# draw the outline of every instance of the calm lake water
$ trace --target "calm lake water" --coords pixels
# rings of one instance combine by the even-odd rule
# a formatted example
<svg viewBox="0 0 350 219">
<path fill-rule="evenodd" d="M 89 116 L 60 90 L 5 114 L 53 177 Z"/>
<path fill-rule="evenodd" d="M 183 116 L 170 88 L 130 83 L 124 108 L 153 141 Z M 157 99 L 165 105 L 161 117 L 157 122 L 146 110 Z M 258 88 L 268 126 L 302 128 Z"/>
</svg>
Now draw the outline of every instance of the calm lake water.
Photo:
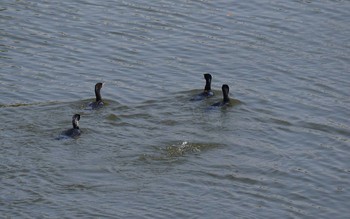
<svg viewBox="0 0 350 219">
<path fill-rule="evenodd" d="M 346 0 L 296 0 L 290 1 L 256 0 L 247 1 L 171 0 L 150 1 L 44 0 L 1 0 L 0 7 L 0 209 L 2 218 L 282 218 L 349 218 L 350 208 L 350 97 L 350 2 Z M 76 113 L 81 115 L 80 126 L 83 133 L 78 139 L 55 140 L 61 132 L 71 127 L 71 116 Z M 202 101 L 191 102 L 191 98 L 203 90 L 205 82 L 203 73 L 212 73 L 212 87 L 216 96 Z M 94 85 L 98 82 L 106 82 L 101 92 L 106 106 L 94 111 L 86 110 L 87 104 L 94 100 Z M 208 107 L 222 98 L 221 89 L 222 83 L 230 85 L 230 97 L 236 100 L 231 106 L 223 108 Z"/>
</svg>

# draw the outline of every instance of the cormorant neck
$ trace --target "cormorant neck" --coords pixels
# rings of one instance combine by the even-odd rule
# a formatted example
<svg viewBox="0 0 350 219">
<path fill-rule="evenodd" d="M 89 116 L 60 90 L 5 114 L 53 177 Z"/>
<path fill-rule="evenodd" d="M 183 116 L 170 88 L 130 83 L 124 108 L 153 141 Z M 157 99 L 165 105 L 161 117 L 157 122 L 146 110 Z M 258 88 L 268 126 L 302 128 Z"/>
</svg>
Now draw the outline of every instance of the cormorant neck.
<svg viewBox="0 0 350 219">
<path fill-rule="evenodd" d="M 78 121 L 74 120 L 73 119 L 72 124 L 74 129 L 79 129 Z"/>
<path fill-rule="evenodd" d="M 207 92 L 211 90 L 211 82 L 208 78 L 208 80 L 206 80 L 206 84 L 204 90 L 204 91 L 208 91 Z"/>
<path fill-rule="evenodd" d="M 228 94 L 228 92 L 224 91 L 223 94 L 223 102 L 225 103 L 230 101 Z"/>
<path fill-rule="evenodd" d="M 97 102 L 101 101 L 102 100 L 101 96 L 100 91 L 99 89 L 95 89 L 96 101 Z"/>
</svg>

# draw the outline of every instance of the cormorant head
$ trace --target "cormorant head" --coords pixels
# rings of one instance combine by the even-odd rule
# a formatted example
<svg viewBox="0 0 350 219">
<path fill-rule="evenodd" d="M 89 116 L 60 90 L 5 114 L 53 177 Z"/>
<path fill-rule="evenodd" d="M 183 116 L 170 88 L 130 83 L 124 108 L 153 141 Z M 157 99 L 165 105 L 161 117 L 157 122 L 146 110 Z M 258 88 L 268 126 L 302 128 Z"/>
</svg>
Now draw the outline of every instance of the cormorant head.
<svg viewBox="0 0 350 219">
<path fill-rule="evenodd" d="M 104 83 L 96 83 L 95 87 L 95 91 L 100 90 L 103 86 Z"/>
</svg>

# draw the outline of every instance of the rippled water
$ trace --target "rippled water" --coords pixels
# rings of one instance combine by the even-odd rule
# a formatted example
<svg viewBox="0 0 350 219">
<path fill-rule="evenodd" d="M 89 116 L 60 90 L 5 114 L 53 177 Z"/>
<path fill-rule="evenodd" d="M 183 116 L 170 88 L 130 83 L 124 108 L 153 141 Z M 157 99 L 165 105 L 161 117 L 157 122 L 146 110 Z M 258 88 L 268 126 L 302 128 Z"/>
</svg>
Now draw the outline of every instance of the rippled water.
<svg viewBox="0 0 350 219">
<path fill-rule="evenodd" d="M 306 1 L 269 1 L 265 0 L 239 1 L 96 1 L 48 1 L 4 0 L 0 5 L 0 121 L 0 213 L 5 218 L 345 218 L 349 216 L 350 144 L 350 94 L 349 20 L 350 2 L 344 0 Z M 80 126 L 83 133 L 79 139 L 54 140 L 62 131 L 71 127 L 71 116 L 76 113 L 81 115 Z M 203 90 L 205 72 L 213 74 L 212 87 L 216 95 L 212 99 L 196 102 L 188 101 Z M 105 107 L 96 111 L 86 110 L 86 105 L 94 99 L 94 84 L 101 81 L 106 83 L 101 92 L 106 103 Z M 225 108 L 209 108 L 211 104 L 221 100 L 221 84 L 230 85 L 230 96 L 237 101 Z"/>
</svg>

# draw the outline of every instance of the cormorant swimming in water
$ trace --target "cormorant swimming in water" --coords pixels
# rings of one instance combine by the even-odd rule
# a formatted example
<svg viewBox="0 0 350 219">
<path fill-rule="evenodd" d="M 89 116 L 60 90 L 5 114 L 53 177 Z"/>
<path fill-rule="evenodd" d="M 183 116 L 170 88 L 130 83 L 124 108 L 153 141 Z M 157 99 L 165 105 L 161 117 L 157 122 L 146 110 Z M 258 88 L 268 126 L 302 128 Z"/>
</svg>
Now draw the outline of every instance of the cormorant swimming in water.
<svg viewBox="0 0 350 219">
<path fill-rule="evenodd" d="M 95 86 L 95 91 L 96 101 L 89 104 L 89 105 L 91 108 L 92 109 L 97 109 L 103 106 L 104 104 L 102 100 L 101 93 L 101 89 L 104 83 L 97 83 Z"/>
<path fill-rule="evenodd" d="M 191 99 L 193 101 L 197 101 L 202 100 L 209 97 L 213 96 L 214 94 L 211 90 L 211 82 L 212 78 L 211 74 L 207 73 L 203 75 L 205 76 L 204 77 L 206 81 L 206 84 L 204 88 L 204 91 Z"/>
<path fill-rule="evenodd" d="M 78 114 L 74 114 L 72 118 L 72 122 L 73 128 L 67 130 L 61 133 L 61 137 L 57 138 L 60 139 L 61 139 L 65 137 L 69 137 L 74 138 L 78 137 L 81 133 L 80 128 L 79 130 L 79 125 L 80 115 Z"/>
<path fill-rule="evenodd" d="M 213 106 L 222 106 L 227 105 L 230 101 L 228 94 L 229 92 L 229 86 L 227 84 L 223 84 L 222 86 L 223 100 L 212 105 Z"/>
</svg>

